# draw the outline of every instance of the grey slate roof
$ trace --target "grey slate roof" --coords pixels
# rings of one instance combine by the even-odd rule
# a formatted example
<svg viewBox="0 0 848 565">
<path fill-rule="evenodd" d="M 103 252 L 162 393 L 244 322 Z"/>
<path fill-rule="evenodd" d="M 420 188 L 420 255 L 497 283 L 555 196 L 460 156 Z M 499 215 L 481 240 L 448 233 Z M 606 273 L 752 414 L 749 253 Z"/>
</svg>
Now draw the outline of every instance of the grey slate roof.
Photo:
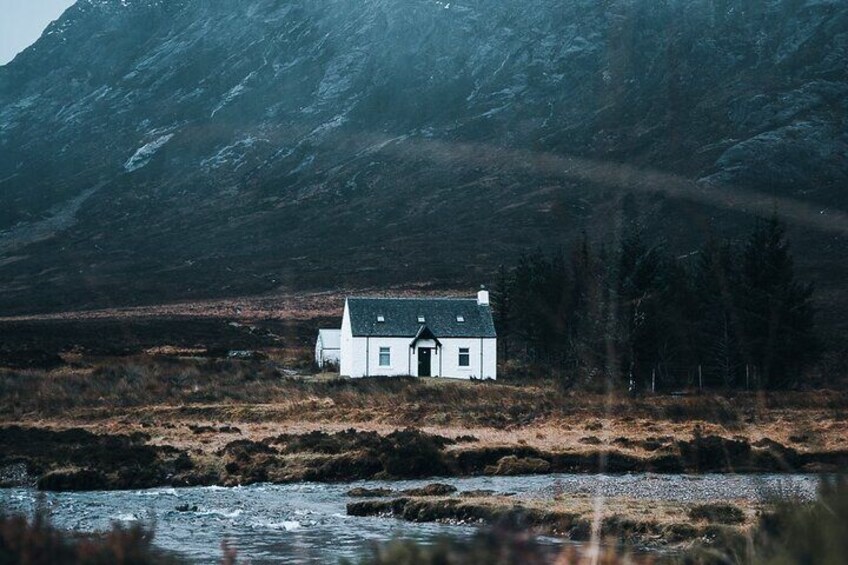
<svg viewBox="0 0 848 565">
<path fill-rule="evenodd" d="M 427 326 L 437 338 L 459 337 L 495 338 L 496 334 L 490 306 L 478 304 L 476 299 L 429 298 L 348 298 L 348 304 L 353 335 L 360 337 L 415 337 L 423 325 Z M 378 316 L 384 316 L 385 322 L 377 322 Z M 424 316 L 425 322 L 418 322 L 418 316 Z M 457 322 L 457 316 L 463 316 L 464 322 Z"/>
</svg>

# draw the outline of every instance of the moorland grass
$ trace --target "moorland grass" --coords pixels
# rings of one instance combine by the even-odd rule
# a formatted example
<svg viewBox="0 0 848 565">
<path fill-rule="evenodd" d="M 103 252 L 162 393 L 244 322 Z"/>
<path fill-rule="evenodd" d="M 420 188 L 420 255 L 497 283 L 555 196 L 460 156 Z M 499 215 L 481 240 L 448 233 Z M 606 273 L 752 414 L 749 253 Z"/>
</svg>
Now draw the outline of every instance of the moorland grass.
<svg viewBox="0 0 848 565">
<path fill-rule="evenodd" d="M 718 392 L 680 396 L 649 395 L 635 398 L 617 390 L 605 395 L 561 387 L 556 380 L 476 382 L 407 378 L 344 379 L 340 378 L 286 378 L 272 362 L 210 359 L 173 359 L 148 356 L 102 359 L 52 370 L 0 370 L 0 416 L 11 420 L 23 416 L 54 416 L 58 414 L 97 409 L 120 410 L 151 406 L 274 405 L 283 417 L 301 417 L 308 421 L 354 414 L 371 419 L 385 418 L 398 425 L 430 425 L 451 424 L 502 427 L 583 414 L 596 417 L 637 418 L 675 422 L 701 421 L 731 428 L 757 419 L 764 411 L 786 409 L 828 411 L 830 416 L 843 419 L 848 412 L 848 392 L 821 391 L 772 393 L 733 393 L 728 396 Z"/>
</svg>

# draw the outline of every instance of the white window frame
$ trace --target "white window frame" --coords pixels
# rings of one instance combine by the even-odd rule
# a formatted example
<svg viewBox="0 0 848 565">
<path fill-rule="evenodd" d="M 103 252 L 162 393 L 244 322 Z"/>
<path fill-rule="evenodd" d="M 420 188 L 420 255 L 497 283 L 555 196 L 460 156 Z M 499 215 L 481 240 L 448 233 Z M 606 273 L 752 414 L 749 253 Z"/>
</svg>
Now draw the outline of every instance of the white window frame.
<svg viewBox="0 0 848 565">
<path fill-rule="evenodd" d="M 391 347 L 379 347 L 378 356 L 378 363 L 379 367 L 391 367 Z M 383 362 L 384 358 L 384 354 L 386 357 L 386 363 Z"/>
<path fill-rule="evenodd" d="M 471 364 L 470 362 L 471 360 L 470 347 L 460 347 L 458 355 L 458 367 L 463 368 L 470 368 Z M 467 363 L 463 364 L 463 356 L 465 356 Z"/>
</svg>

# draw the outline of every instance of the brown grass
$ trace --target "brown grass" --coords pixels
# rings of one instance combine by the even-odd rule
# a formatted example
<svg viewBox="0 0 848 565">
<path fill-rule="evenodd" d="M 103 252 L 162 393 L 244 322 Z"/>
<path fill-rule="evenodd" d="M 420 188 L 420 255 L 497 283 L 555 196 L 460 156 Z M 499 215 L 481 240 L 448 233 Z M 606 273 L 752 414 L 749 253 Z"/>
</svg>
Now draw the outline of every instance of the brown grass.
<svg viewBox="0 0 848 565">
<path fill-rule="evenodd" d="M 127 528 L 117 525 L 104 534 L 83 536 L 58 530 L 51 525 L 45 514 L 39 512 L 32 520 L 22 517 L 7 517 L 0 515 L 0 563 L 17 563 L 33 565 L 64 564 L 104 564 L 124 565 L 169 564 L 184 563 L 181 559 L 153 547 L 153 533 L 140 526 Z"/>
<path fill-rule="evenodd" d="M 355 515 L 389 515 L 412 521 L 486 524 L 508 529 L 565 536 L 577 541 L 604 539 L 612 543 L 624 542 L 655 546 L 671 544 L 690 545 L 720 528 L 727 534 L 745 536 L 756 526 L 765 507 L 748 501 L 738 501 L 723 503 L 726 512 L 733 508 L 734 516 L 740 516 L 731 525 L 721 516 L 707 514 L 694 521 L 690 516 L 704 506 L 690 503 L 620 497 L 600 499 L 589 495 L 572 494 L 552 499 L 525 499 L 501 496 L 477 497 L 408 497 L 393 499 L 355 501 L 348 504 L 348 513 Z"/>
<path fill-rule="evenodd" d="M 548 380 L 528 383 L 450 381 L 437 379 L 377 379 L 347 380 L 324 376 L 313 378 L 285 378 L 275 362 L 199 359 L 178 359 L 138 356 L 132 358 L 85 360 L 51 371 L 0 371 L 0 423 L 20 423 L 57 428 L 81 426 L 97 432 L 122 433 L 143 430 L 154 436 L 154 442 L 215 451 L 234 438 L 227 434 L 193 433 L 188 425 L 237 425 L 245 438 L 257 440 L 282 433 L 304 433 L 315 429 L 333 432 L 350 427 L 383 433 L 409 426 L 447 437 L 470 434 L 479 440 L 477 447 L 523 445 L 546 451 L 612 449 L 646 456 L 672 439 L 690 439 L 694 433 L 742 438 L 752 443 L 768 438 L 801 451 L 848 449 L 848 437 L 844 432 L 848 418 L 848 394 L 839 392 L 737 393 L 729 397 L 711 394 L 684 397 L 654 396 L 631 398 L 622 394 L 603 395 L 564 390 Z"/>
</svg>

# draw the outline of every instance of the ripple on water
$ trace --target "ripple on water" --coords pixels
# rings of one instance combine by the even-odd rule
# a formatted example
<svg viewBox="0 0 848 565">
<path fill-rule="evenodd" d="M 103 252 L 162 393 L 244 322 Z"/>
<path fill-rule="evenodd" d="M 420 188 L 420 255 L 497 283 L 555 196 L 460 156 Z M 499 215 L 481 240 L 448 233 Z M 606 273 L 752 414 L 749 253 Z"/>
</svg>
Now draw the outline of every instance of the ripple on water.
<svg viewBox="0 0 848 565">
<path fill-rule="evenodd" d="M 134 514 L 128 513 L 126 514 L 121 514 L 115 515 L 110 517 L 111 520 L 118 522 L 139 522 L 143 520 Z"/>
<path fill-rule="evenodd" d="M 297 521 L 291 520 L 292 521 L 270 522 L 253 522 L 249 525 L 256 529 L 267 529 L 274 530 L 293 531 L 302 529 L 304 525 Z"/>
<path fill-rule="evenodd" d="M 193 513 L 199 516 L 214 516 L 231 519 L 238 518 L 244 512 L 240 509 L 230 510 L 210 509 L 212 510 L 202 510 Z"/>
</svg>

